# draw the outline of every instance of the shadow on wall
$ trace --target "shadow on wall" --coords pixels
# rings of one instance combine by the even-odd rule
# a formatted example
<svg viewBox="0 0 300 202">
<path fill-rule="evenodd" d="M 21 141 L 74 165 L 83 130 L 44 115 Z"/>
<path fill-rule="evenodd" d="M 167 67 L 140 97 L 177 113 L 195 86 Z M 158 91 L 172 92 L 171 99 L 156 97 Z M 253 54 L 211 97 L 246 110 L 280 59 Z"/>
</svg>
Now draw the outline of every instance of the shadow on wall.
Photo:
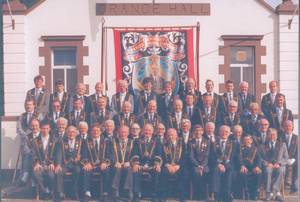
<svg viewBox="0 0 300 202">
<path fill-rule="evenodd" d="M 17 158 L 18 156 L 20 143 L 20 139 L 19 135 L 15 136 L 15 138 L 11 138 L 14 136 L 10 136 L 5 128 L 1 128 L 1 169 L 14 169 L 16 165 Z M 19 166 L 17 167 L 20 167 L 21 162 L 21 158 L 19 161 Z"/>
</svg>

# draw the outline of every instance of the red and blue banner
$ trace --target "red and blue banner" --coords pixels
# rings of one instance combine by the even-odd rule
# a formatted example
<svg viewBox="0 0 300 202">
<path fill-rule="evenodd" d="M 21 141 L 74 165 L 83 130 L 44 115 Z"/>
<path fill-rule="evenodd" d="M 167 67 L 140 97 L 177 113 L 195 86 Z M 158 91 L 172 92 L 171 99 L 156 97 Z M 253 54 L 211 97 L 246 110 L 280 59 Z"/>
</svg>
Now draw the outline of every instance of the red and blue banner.
<svg viewBox="0 0 300 202">
<path fill-rule="evenodd" d="M 115 52 L 116 70 L 116 80 L 124 79 L 128 81 L 130 90 L 134 92 L 139 91 L 143 89 L 142 82 L 145 77 L 153 77 L 154 87 L 158 94 L 162 92 L 162 90 L 164 81 L 171 81 L 175 92 L 179 91 L 179 86 L 186 81 L 188 77 L 194 77 L 194 63 L 193 28 L 180 29 L 176 30 L 154 29 L 141 29 L 137 30 L 128 30 L 114 29 Z"/>
</svg>

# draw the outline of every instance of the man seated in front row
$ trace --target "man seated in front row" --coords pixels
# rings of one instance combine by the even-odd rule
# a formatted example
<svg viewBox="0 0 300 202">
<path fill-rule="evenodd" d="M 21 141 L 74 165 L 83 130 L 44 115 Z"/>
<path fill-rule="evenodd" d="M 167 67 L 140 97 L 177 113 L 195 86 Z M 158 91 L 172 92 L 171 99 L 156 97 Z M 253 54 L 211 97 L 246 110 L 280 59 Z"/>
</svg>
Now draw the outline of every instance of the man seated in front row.
<svg viewBox="0 0 300 202">
<path fill-rule="evenodd" d="M 266 188 L 267 196 L 266 201 L 272 200 L 273 196 L 274 191 L 276 195 L 275 199 L 281 201 L 283 200 L 280 191 L 280 189 L 284 175 L 285 171 L 285 167 L 287 163 L 288 157 L 288 152 L 285 143 L 278 140 L 277 130 L 273 128 L 269 128 L 268 132 L 267 133 L 267 139 L 266 143 L 262 146 L 262 162 L 265 176 L 266 174 Z"/>
<path fill-rule="evenodd" d="M 51 197 L 51 191 L 54 187 L 53 188 L 54 182 L 54 167 L 55 169 L 54 162 L 54 155 L 55 143 L 54 139 L 50 134 L 50 124 L 47 122 L 42 122 L 41 125 L 41 135 L 34 139 L 34 150 L 35 152 L 33 160 L 33 174 L 41 190 L 44 197 L 47 198 Z"/>
<path fill-rule="evenodd" d="M 213 158 L 212 156 L 213 164 L 212 162 L 213 182 L 213 190 L 215 193 L 218 201 L 224 201 L 228 202 L 232 201 L 231 191 L 232 183 L 232 177 L 234 170 L 234 165 L 238 159 L 239 149 L 238 145 L 232 140 L 228 138 L 230 133 L 230 126 L 222 125 L 219 130 L 219 134 L 220 138 L 216 140 L 215 144 L 213 146 L 212 152 Z"/>
<path fill-rule="evenodd" d="M 112 182 L 112 194 L 115 199 L 119 199 L 120 190 L 123 190 L 127 192 L 130 200 L 133 198 L 133 180 L 131 163 L 132 151 L 134 143 L 134 141 L 133 140 L 128 138 L 129 133 L 129 129 L 128 126 L 122 125 L 118 130 L 118 137 L 112 139 L 112 145 L 113 149 L 112 162 L 113 175 Z"/>
<path fill-rule="evenodd" d="M 261 158 L 259 153 L 259 149 L 253 142 L 252 136 L 250 135 L 245 135 L 243 139 L 244 145 L 240 147 L 239 166 L 239 172 L 241 177 L 242 183 L 242 187 L 245 193 L 245 200 L 257 200 L 258 194 L 258 186 L 260 174 L 262 173 L 261 166 Z"/>
<path fill-rule="evenodd" d="M 159 193 L 159 180 L 161 168 L 162 161 L 161 157 L 162 151 L 162 146 L 158 139 L 153 137 L 154 131 L 154 127 L 150 124 L 145 124 L 143 128 L 143 137 L 139 139 L 139 140 L 135 142 L 132 160 L 133 164 L 132 168 L 134 173 L 134 181 L 135 197 L 140 199 L 141 195 L 141 189 L 140 191 L 141 183 L 141 175 L 144 173 L 149 173 L 152 177 L 154 185 L 154 192 L 155 198 Z"/>
<path fill-rule="evenodd" d="M 57 174 L 56 188 L 57 188 L 55 197 L 59 200 L 59 199 L 64 198 L 64 189 L 63 191 L 64 186 L 63 177 L 67 172 L 71 172 L 72 174 L 72 193 L 73 193 L 72 197 L 77 200 L 78 200 L 78 183 L 80 172 L 80 155 L 82 143 L 80 138 L 76 138 L 77 134 L 77 129 L 73 126 L 69 126 L 67 129 L 67 137 L 58 142 L 57 145 L 55 163 L 56 164 L 55 169 L 55 174 Z"/>
<path fill-rule="evenodd" d="M 109 176 L 110 178 L 111 155 L 112 154 L 111 149 L 111 142 L 107 139 L 105 139 L 101 133 L 100 125 L 96 124 L 92 126 L 91 132 L 92 138 L 88 140 L 87 144 L 83 145 L 82 152 L 81 163 L 83 166 L 83 190 L 85 194 L 86 202 L 91 196 L 91 181 L 93 172 L 99 173 L 102 175 L 103 183 L 103 192 L 99 194 L 101 198 L 104 199 L 108 196 L 110 188 L 110 181 Z"/>
<path fill-rule="evenodd" d="M 210 140 L 207 138 L 203 137 L 204 131 L 203 127 L 202 126 L 198 124 L 194 126 L 193 134 L 194 138 L 190 141 L 189 150 L 189 158 L 192 165 L 192 175 L 194 191 L 196 193 L 196 197 L 197 199 L 206 200 L 207 198 L 205 190 L 206 186 L 203 186 L 206 184 L 205 177 L 206 177 L 208 172 L 209 172 L 208 162 L 210 151 Z"/>
<path fill-rule="evenodd" d="M 184 176 L 182 171 L 184 164 L 183 141 L 179 137 L 177 131 L 173 128 L 169 128 L 167 131 L 168 140 L 167 142 L 163 147 L 163 160 L 162 177 L 161 187 L 163 191 L 164 195 L 163 197 L 166 198 L 167 196 L 168 190 L 170 190 L 169 178 L 177 178 L 176 182 L 178 187 L 179 196 L 180 200 L 184 200 L 184 187 L 183 178 Z"/>
</svg>

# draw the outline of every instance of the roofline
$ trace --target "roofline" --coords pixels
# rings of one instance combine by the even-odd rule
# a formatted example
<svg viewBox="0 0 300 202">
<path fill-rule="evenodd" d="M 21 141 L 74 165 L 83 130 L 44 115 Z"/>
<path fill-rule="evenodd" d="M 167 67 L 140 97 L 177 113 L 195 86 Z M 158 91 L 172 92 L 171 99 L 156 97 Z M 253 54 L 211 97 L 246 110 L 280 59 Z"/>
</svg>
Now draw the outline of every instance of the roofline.
<svg viewBox="0 0 300 202">
<path fill-rule="evenodd" d="M 256 2 L 257 2 L 267 9 L 268 10 L 272 12 L 272 13 L 276 13 L 274 8 L 264 0 L 256 0 Z"/>
<path fill-rule="evenodd" d="M 26 15 L 28 14 L 40 5 L 46 1 L 47 0 L 40 0 L 32 6 L 30 8 L 26 8 L 26 6 L 18 0 L 13 0 L 15 1 L 11 1 L 10 3 L 12 15 Z M 10 13 L 7 5 L 5 4 L 3 4 L 2 7 L 3 15 L 10 15 Z"/>
</svg>

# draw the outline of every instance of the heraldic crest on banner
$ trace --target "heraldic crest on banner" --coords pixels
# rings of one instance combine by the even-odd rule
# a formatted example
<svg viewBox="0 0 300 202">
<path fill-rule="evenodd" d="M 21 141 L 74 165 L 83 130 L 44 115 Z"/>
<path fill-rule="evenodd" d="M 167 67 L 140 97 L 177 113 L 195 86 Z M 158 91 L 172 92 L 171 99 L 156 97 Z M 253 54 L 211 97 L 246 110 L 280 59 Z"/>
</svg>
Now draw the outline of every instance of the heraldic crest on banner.
<svg viewBox="0 0 300 202">
<path fill-rule="evenodd" d="M 144 89 L 142 84 L 144 77 L 150 77 L 153 81 L 153 88 L 156 93 L 161 94 L 163 91 L 164 81 L 171 81 L 175 92 L 179 91 L 179 86 L 187 80 L 188 76 L 187 39 L 187 35 L 186 30 L 181 30 L 179 31 L 130 31 L 126 32 L 122 31 L 120 32 L 121 60 L 122 78 L 128 81 L 130 90 L 136 93 Z"/>
</svg>

